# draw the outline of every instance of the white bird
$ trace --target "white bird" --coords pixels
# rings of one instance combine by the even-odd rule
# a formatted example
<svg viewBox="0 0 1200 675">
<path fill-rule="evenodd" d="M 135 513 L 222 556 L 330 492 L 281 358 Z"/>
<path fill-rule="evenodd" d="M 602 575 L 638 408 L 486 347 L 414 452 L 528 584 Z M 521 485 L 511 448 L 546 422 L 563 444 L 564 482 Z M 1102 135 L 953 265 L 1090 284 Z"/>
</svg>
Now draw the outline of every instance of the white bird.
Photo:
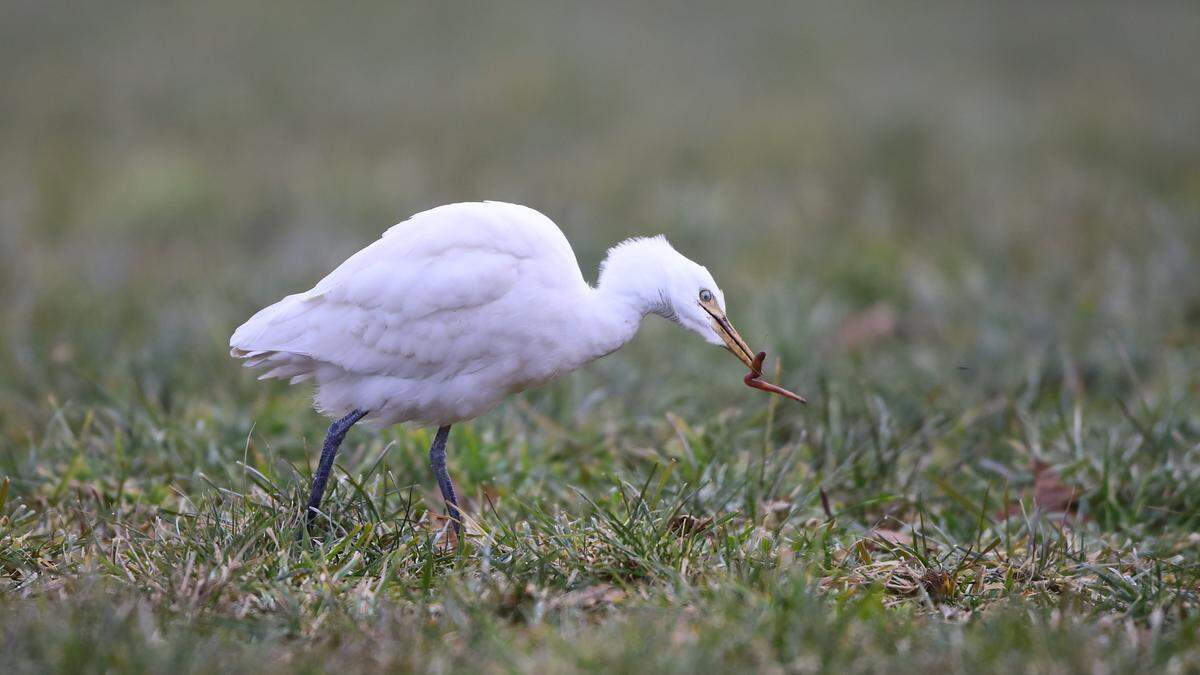
<svg viewBox="0 0 1200 675">
<path fill-rule="evenodd" d="M 484 414 L 510 395 L 544 383 L 618 349 L 634 336 L 644 316 L 654 313 L 679 324 L 713 344 L 725 346 L 757 374 L 762 363 L 726 318 L 724 296 L 707 269 L 676 252 L 663 236 L 628 239 L 609 250 L 594 288 L 585 282 L 570 244 L 553 221 L 531 208 L 499 202 L 449 204 L 422 212 L 387 230 L 382 237 L 349 258 L 312 288 L 262 309 L 234 332 L 230 341 L 231 355 L 246 360 L 245 366 L 268 368 L 261 378 L 290 378 L 291 383 L 315 379 L 317 410 L 337 419 L 328 430 L 306 513 L 310 522 L 318 510 L 338 447 L 351 426 L 361 420 L 379 427 L 406 422 L 438 427 L 429 456 L 451 520 L 459 530 L 458 500 L 445 466 L 445 444 L 451 425 Z"/>
</svg>

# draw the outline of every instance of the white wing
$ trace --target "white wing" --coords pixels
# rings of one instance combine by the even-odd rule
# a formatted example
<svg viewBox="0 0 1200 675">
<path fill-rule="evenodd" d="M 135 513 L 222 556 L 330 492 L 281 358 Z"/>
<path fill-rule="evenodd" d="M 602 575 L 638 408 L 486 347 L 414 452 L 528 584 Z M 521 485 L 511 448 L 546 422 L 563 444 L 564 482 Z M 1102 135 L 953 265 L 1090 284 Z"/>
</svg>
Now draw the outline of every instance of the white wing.
<svg viewBox="0 0 1200 675">
<path fill-rule="evenodd" d="M 501 202 L 451 204 L 421 213 L 388 230 L 383 237 L 351 257 L 309 291 L 290 296 L 262 310 L 234 332 L 230 342 L 232 356 L 247 359 L 247 367 L 269 366 L 263 377 L 290 377 L 294 382 L 312 377 L 322 365 L 331 365 L 347 373 L 371 376 L 383 375 L 407 379 L 445 379 L 486 366 L 502 346 L 488 339 L 489 328 L 505 322 L 504 299 L 514 295 L 536 296 L 540 289 L 576 284 L 586 288 L 568 241 L 551 221 L 534 210 Z"/>
</svg>

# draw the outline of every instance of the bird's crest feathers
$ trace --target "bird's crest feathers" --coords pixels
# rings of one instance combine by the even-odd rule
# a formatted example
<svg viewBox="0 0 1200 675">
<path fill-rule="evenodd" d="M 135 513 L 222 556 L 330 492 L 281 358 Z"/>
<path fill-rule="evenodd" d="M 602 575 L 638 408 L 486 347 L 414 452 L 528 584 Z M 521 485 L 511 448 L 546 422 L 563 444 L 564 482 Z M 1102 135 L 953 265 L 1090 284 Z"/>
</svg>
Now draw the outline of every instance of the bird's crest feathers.
<svg viewBox="0 0 1200 675">
<path fill-rule="evenodd" d="M 661 260 L 678 254 L 663 234 L 653 236 L 628 238 L 609 248 L 606 257 L 600 264 L 598 277 L 598 285 L 603 283 L 606 273 L 627 261 L 634 261 L 650 263 L 657 259 Z"/>
</svg>

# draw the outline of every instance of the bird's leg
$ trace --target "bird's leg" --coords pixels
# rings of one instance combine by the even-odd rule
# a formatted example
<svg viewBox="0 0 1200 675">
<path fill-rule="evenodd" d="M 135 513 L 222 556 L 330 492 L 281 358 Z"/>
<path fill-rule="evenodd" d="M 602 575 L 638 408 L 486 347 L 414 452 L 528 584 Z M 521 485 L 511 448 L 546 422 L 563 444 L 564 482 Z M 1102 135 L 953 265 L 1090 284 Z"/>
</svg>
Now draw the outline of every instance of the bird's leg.
<svg viewBox="0 0 1200 675">
<path fill-rule="evenodd" d="M 451 425 L 445 425 L 438 429 L 430 451 L 430 462 L 446 505 L 447 514 L 452 522 L 456 537 L 461 533 L 461 521 L 455 489 L 447 470 L 446 465 L 445 448 Z"/>
<path fill-rule="evenodd" d="M 310 496 L 306 510 L 306 522 L 310 523 L 317 514 L 327 482 L 332 470 L 335 457 L 344 438 L 350 427 L 363 418 L 369 411 L 356 410 L 331 424 L 324 441 L 323 448 L 317 472 L 314 476 Z"/>
</svg>

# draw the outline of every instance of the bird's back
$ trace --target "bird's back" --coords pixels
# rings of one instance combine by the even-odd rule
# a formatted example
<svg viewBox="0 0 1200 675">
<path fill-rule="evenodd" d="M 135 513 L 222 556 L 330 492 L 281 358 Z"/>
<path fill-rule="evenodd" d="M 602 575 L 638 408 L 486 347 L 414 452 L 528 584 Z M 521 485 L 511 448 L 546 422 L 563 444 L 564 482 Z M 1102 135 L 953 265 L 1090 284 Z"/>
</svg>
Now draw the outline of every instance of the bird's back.
<svg viewBox="0 0 1200 675">
<path fill-rule="evenodd" d="M 230 342 L 232 356 L 247 359 L 246 366 L 268 368 L 263 378 L 317 379 L 317 407 L 334 416 L 356 408 L 372 410 L 372 420 L 384 424 L 413 420 L 428 423 L 447 423 L 473 417 L 493 407 L 506 394 L 547 376 L 530 361 L 534 349 L 552 347 L 544 342 L 554 329 L 544 323 L 564 314 L 554 309 L 588 291 L 570 245 L 557 226 L 542 214 L 523 206 L 496 202 L 450 204 L 422 212 L 388 230 L 382 237 L 345 261 L 310 290 L 286 298 L 262 310 L 235 331 Z"/>
</svg>

